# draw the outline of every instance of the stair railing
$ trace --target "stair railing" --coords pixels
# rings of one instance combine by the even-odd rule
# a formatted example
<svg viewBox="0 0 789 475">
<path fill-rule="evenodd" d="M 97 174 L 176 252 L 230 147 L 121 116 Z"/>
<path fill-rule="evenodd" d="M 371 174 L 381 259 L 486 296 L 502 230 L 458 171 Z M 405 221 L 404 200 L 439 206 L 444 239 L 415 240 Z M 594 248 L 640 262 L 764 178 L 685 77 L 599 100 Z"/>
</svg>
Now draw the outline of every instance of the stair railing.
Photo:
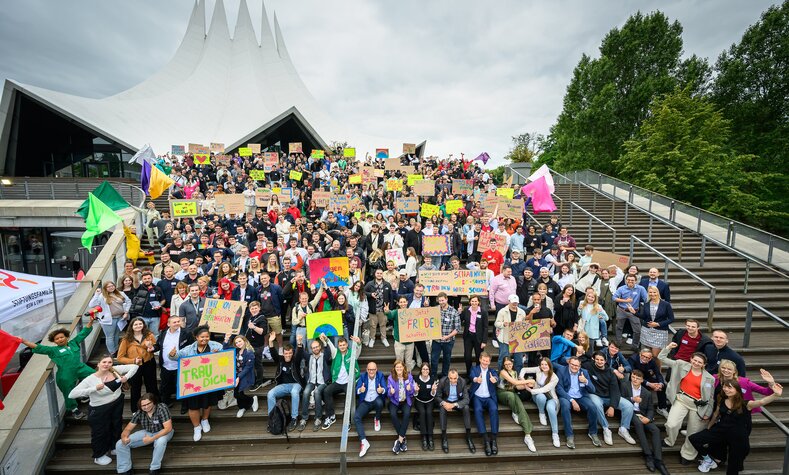
<svg viewBox="0 0 789 475">
<path fill-rule="evenodd" d="M 780 277 L 785 279 L 789 279 L 789 276 L 770 266 L 754 258 L 753 257 L 712 238 L 702 234 L 702 239 L 699 263 L 699 267 L 704 267 L 707 244 L 708 241 L 724 249 L 737 255 L 745 260 L 745 277 L 743 287 L 743 293 L 747 295 L 750 276 L 750 271 L 751 263 L 753 263 L 776 274 Z"/>
<path fill-rule="evenodd" d="M 356 380 L 355 369 L 359 354 L 362 348 L 361 344 L 358 345 L 349 338 L 349 351 L 351 351 L 351 359 L 349 364 L 348 377 L 345 398 L 340 447 L 340 474 L 347 475 L 347 445 L 349 434 L 351 415 L 354 410 L 356 394 L 355 387 Z M 353 335 L 360 335 L 360 324 L 361 318 L 356 318 L 354 324 Z"/>
<path fill-rule="evenodd" d="M 593 221 L 601 225 L 605 228 L 608 229 L 612 236 L 611 243 L 611 251 L 616 253 L 616 229 L 611 226 L 589 212 L 575 202 L 570 202 L 569 226 L 573 226 L 573 210 L 576 209 L 587 216 L 589 220 L 587 228 L 588 230 L 587 243 L 592 244 L 593 240 L 592 225 Z"/>
<path fill-rule="evenodd" d="M 762 306 L 752 300 L 747 301 L 745 329 L 744 330 L 742 348 L 748 348 L 750 344 L 751 329 L 753 321 L 753 316 L 754 310 L 757 310 L 772 320 L 779 324 L 785 329 L 789 329 L 789 323 L 779 317 L 774 313 L 766 309 Z"/>
</svg>

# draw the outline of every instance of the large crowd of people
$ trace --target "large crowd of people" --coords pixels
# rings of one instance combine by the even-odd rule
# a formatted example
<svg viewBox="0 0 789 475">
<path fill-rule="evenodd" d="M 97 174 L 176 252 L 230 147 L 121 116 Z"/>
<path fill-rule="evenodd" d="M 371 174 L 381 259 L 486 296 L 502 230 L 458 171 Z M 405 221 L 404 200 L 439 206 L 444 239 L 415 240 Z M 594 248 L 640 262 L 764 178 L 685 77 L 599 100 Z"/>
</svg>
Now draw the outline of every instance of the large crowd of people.
<svg viewBox="0 0 789 475">
<path fill-rule="evenodd" d="M 555 215 L 541 226 L 524 216 L 502 218 L 483 205 L 485 195 L 513 186 L 495 182 L 478 162 L 402 156 L 398 170 L 384 170 L 384 160 L 369 158 L 357 161 L 327 152 L 324 158 L 282 153 L 269 170 L 263 155 L 230 158 L 229 165 L 197 165 L 190 155 L 161 157 L 156 165 L 174 180 L 169 198 L 198 200 L 198 217 L 178 218 L 148 202 L 144 229 L 126 228 L 129 261 L 117 282 L 104 282 L 92 302 L 109 351 L 95 370 L 81 363 L 77 343 L 91 331 L 91 323 L 69 342 L 69 332 L 56 329 L 49 337 L 54 346 L 23 342 L 37 353 L 46 354 L 58 365 L 57 382 L 76 418 L 84 417 L 75 399 L 88 397 L 94 462 L 105 466 L 116 453 L 118 473 L 131 473 L 131 448 L 154 444 L 151 472 L 157 474 L 173 431 L 170 411 L 178 408 L 174 398 L 178 358 L 235 348 L 238 379 L 231 395 L 217 392 L 182 399 L 180 409 L 191 421 L 195 444 L 210 430 L 211 409 L 237 405 L 239 418 L 259 407 L 257 391 L 268 386 L 266 406 L 270 415 L 281 398 L 289 402 L 288 430 L 305 431 L 312 416 L 312 431 L 327 430 L 336 422 L 335 404 L 351 386 L 356 393 L 353 420 L 363 458 L 372 445 L 365 435 L 365 417 L 372 413 L 373 430 L 380 432 L 384 410 L 391 416 L 394 455 L 408 450 L 409 437 L 419 435 L 422 451 L 435 450 L 434 434 L 440 430 L 442 452 L 449 453 L 448 425 L 464 423 L 466 448 L 474 454 L 481 439 L 485 456 L 497 455 L 500 408 L 509 408 L 513 420 L 523 431 L 525 450 L 537 452 L 528 402 L 536 404 L 539 425 L 550 427 L 552 447 L 575 449 L 574 414 L 585 414 L 587 435 L 594 446 L 614 445 L 612 426 L 625 444 L 640 447 L 647 469 L 668 474 L 662 450 L 681 442 L 681 460 L 705 472 L 725 463 L 729 474 L 739 472 L 748 453 L 750 414 L 782 394 L 782 389 L 764 369 L 760 374 L 767 388 L 745 378 L 745 360 L 729 347 L 725 331 L 702 332 L 696 319 L 686 318 L 684 328 L 673 334 L 669 326 L 675 322 L 669 286 L 656 269 L 605 267 L 595 260 L 595 248 L 578 243 Z M 478 295 L 427 295 L 419 275 L 425 270 L 475 269 L 485 271 L 487 288 Z M 209 298 L 247 302 L 241 334 L 217 335 L 198 323 Z M 402 342 L 398 326 L 398 309 L 438 307 L 441 337 L 432 341 Z M 512 323 L 548 319 L 552 330 L 550 350 L 510 353 L 508 328 Z M 348 286 L 333 287 L 309 281 L 310 261 L 326 257 L 348 257 Z M 431 217 L 400 212 L 402 198 L 416 195 L 405 179 L 413 173 L 435 181 L 434 195 L 418 197 L 420 202 L 439 206 Z M 342 312 L 343 337 L 306 335 L 306 316 L 326 310 Z M 216 213 L 216 197 L 221 194 L 242 194 L 244 214 Z M 449 235 L 449 255 L 423 255 L 424 236 Z M 380 343 L 391 356 L 381 353 L 361 371 L 355 357 Z M 345 196 L 347 204 L 337 208 L 312 198 L 317 190 Z M 126 385 L 134 416 L 124 429 L 121 420 Z M 474 183 L 469 191 L 453 194 L 453 179 Z M 454 343 L 462 342 L 463 365 L 452 364 Z M 381 171 L 357 184 L 362 164 Z M 405 263 L 386 259 L 389 249 L 401 249 Z M 401 179 L 402 191 L 388 191 L 387 179 Z M 493 234 L 488 249 L 479 245 L 483 230 Z M 259 202 L 258 189 L 274 190 L 266 203 Z M 447 200 L 463 200 L 460 209 L 447 211 Z M 665 436 L 656 421 L 664 418 Z"/>
</svg>

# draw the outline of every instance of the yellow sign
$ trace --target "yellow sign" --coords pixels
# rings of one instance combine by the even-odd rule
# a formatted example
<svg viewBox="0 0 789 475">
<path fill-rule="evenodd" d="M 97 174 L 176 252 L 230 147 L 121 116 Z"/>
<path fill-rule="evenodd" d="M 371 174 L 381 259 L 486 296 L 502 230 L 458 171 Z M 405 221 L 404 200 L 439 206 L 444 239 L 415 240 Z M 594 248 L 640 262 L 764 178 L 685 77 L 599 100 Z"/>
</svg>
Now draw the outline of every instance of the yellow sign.
<svg viewBox="0 0 789 475">
<path fill-rule="evenodd" d="M 324 150 L 317 150 L 313 149 L 311 152 L 311 158 L 317 159 L 321 159 L 325 158 L 325 154 Z"/>
<path fill-rule="evenodd" d="M 360 174 L 357 174 L 349 176 L 349 183 L 352 184 L 361 184 L 362 182 L 362 177 Z"/>
<path fill-rule="evenodd" d="M 445 204 L 446 212 L 449 214 L 455 213 L 463 207 L 463 201 L 461 200 L 447 200 Z"/>
<path fill-rule="evenodd" d="M 293 170 L 291 170 L 289 174 L 289 178 L 296 181 L 300 181 L 302 179 L 303 173 L 299 171 Z"/>
<path fill-rule="evenodd" d="M 387 191 L 403 191 L 403 182 L 399 179 L 388 179 L 386 182 L 386 187 Z"/>
<path fill-rule="evenodd" d="M 516 191 L 512 188 L 498 188 L 496 191 L 496 195 L 510 199 L 514 199 L 514 191 Z"/>
<path fill-rule="evenodd" d="M 347 148 L 343 149 L 343 157 L 346 158 L 355 158 L 356 156 L 356 149 L 354 148 Z"/>
<path fill-rule="evenodd" d="M 408 186 L 413 186 L 416 181 L 419 181 L 423 179 L 423 176 L 420 174 L 411 174 L 407 176 L 407 182 Z"/>
<path fill-rule="evenodd" d="M 240 156 L 244 157 L 248 157 L 252 156 L 252 150 L 248 147 L 240 147 L 238 150 Z"/>
<path fill-rule="evenodd" d="M 439 206 L 427 203 L 422 203 L 421 208 L 420 216 L 424 217 L 429 218 L 440 213 L 440 209 Z"/>
<path fill-rule="evenodd" d="M 249 172 L 249 176 L 254 180 L 259 181 L 265 180 L 265 172 L 262 170 L 250 170 Z"/>
<path fill-rule="evenodd" d="M 198 216 L 198 202 L 195 200 L 170 200 L 169 203 L 170 205 L 171 215 L 173 218 L 184 217 L 193 217 Z"/>
<path fill-rule="evenodd" d="M 236 378 L 235 350 L 231 349 L 219 352 L 202 354 L 178 359 L 177 382 L 177 399 L 181 399 L 202 394 L 218 391 L 234 387 Z"/>
<path fill-rule="evenodd" d="M 193 160 L 195 164 L 200 165 L 210 165 L 210 154 L 197 153 L 193 155 Z"/>
</svg>

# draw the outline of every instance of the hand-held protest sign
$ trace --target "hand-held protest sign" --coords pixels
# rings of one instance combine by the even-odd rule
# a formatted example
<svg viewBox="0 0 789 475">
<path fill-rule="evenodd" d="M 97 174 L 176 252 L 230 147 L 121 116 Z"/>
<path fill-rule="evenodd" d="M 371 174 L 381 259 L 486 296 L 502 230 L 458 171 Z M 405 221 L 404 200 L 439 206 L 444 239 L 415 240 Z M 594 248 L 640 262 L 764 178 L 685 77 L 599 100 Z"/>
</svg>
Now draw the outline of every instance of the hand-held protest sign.
<svg viewBox="0 0 789 475">
<path fill-rule="evenodd" d="M 306 330 L 308 339 L 315 339 L 319 337 L 322 332 L 327 336 L 343 336 L 343 332 L 342 311 L 327 311 L 325 312 L 314 312 L 306 315 Z"/>
<path fill-rule="evenodd" d="M 289 143 L 289 153 L 303 153 L 302 143 L 300 142 L 296 142 L 292 143 Z"/>
<path fill-rule="evenodd" d="M 496 191 L 496 195 L 502 197 L 510 199 L 513 199 L 514 195 L 514 189 L 510 188 L 498 188 Z"/>
<path fill-rule="evenodd" d="M 494 233 L 490 231 L 481 231 L 478 246 L 479 251 L 483 252 L 492 249 L 491 244 L 491 239 L 496 239 L 496 248 L 502 255 L 506 255 L 507 247 L 506 238 L 502 236 L 499 236 Z"/>
<path fill-rule="evenodd" d="M 256 207 L 260 207 L 265 208 L 270 205 L 272 193 L 271 189 L 259 189 L 255 191 L 256 203 Z"/>
<path fill-rule="evenodd" d="M 331 197 L 332 196 L 331 192 L 325 191 L 314 191 L 312 194 L 312 201 L 315 202 L 316 206 L 320 208 L 325 208 L 329 206 Z"/>
<path fill-rule="evenodd" d="M 398 321 L 399 339 L 401 343 L 405 343 L 432 340 L 437 340 L 441 338 L 441 316 L 439 307 L 423 307 L 425 308 L 402 309 L 398 309 Z"/>
<path fill-rule="evenodd" d="M 217 166 L 224 165 L 228 167 L 232 166 L 231 165 L 231 157 L 228 155 L 221 154 L 219 155 L 215 155 L 214 157 L 216 165 Z"/>
<path fill-rule="evenodd" d="M 550 325 L 551 319 L 540 319 L 530 323 L 527 321 L 506 323 L 508 331 L 508 341 L 510 354 L 520 352 L 524 352 L 542 350 L 550 350 L 551 346 L 551 342 L 552 330 Z"/>
<path fill-rule="evenodd" d="M 319 284 L 321 279 L 325 279 L 327 287 L 349 286 L 349 261 L 347 257 L 337 257 L 335 258 L 329 258 L 313 259 L 308 262 L 310 274 L 310 283 L 314 285 Z"/>
<path fill-rule="evenodd" d="M 325 152 L 324 150 L 316 149 L 312 149 L 310 157 L 314 159 L 321 159 L 325 158 Z"/>
<path fill-rule="evenodd" d="M 174 218 L 185 217 L 194 217 L 199 215 L 199 208 L 197 200 L 169 200 L 170 210 L 171 216 Z"/>
<path fill-rule="evenodd" d="M 406 264 L 406 261 L 403 252 L 402 248 L 395 249 L 387 249 L 385 252 L 385 256 L 386 262 L 390 261 L 390 260 L 394 262 L 396 266 L 401 266 Z"/>
<path fill-rule="evenodd" d="M 422 203 L 420 210 L 420 216 L 427 218 L 431 218 L 432 216 L 440 214 L 440 208 L 438 205 L 434 205 L 429 203 Z"/>
<path fill-rule="evenodd" d="M 445 235 L 440 236 L 424 236 L 423 239 L 422 253 L 426 256 L 442 256 L 451 254 L 451 249 L 449 236 Z"/>
<path fill-rule="evenodd" d="M 411 174 L 407 175 L 407 185 L 410 186 L 414 186 L 414 184 L 418 181 L 423 179 L 423 176 L 420 174 Z"/>
<path fill-rule="evenodd" d="M 177 399 L 180 399 L 227 389 L 234 387 L 236 377 L 235 348 L 223 351 L 203 354 L 187 357 L 179 358 L 177 376 Z"/>
<path fill-rule="evenodd" d="M 455 213 L 460 210 L 463 206 L 463 201 L 461 200 L 447 200 L 445 203 L 445 208 L 447 213 L 450 214 Z"/>
<path fill-rule="evenodd" d="M 454 179 L 452 181 L 452 195 L 469 195 L 473 193 L 473 188 L 474 180 Z"/>
<path fill-rule="evenodd" d="M 386 187 L 387 191 L 396 191 L 400 192 L 403 191 L 403 184 L 402 180 L 395 178 L 391 178 L 386 180 Z"/>
<path fill-rule="evenodd" d="M 265 152 L 263 156 L 264 158 L 264 171 L 269 172 L 272 170 L 274 165 L 277 165 L 278 161 L 278 152 Z"/>
<path fill-rule="evenodd" d="M 420 212 L 420 209 L 418 197 L 399 197 L 396 202 L 395 206 L 398 212 L 402 214 L 416 214 Z"/>
<path fill-rule="evenodd" d="M 299 181 L 302 179 L 303 173 L 299 171 L 293 170 L 291 170 L 289 174 L 289 178 L 292 180 Z"/>
<path fill-rule="evenodd" d="M 259 154 L 261 151 L 261 144 L 252 143 L 248 143 L 247 146 L 252 152 L 254 154 Z"/>
<path fill-rule="evenodd" d="M 199 153 L 200 150 L 203 146 L 200 144 L 189 143 L 188 146 L 188 153 L 192 154 Z"/>
<path fill-rule="evenodd" d="M 346 158 L 355 158 L 356 156 L 356 149 L 354 148 L 344 148 L 343 151 L 343 157 Z"/>
<path fill-rule="evenodd" d="M 249 175 L 253 180 L 258 181 L 264 181 L 265 179 L 265 171 L 263 170 L 254 170 L 254 169 L 249 171 Z"/>
<path fill-rule="evenodd" d="M 222 214 L 242 214 L 245 212 L 244 197 L 242 194 L 215 194 L 216 208 L 216 212 Z"/>
<path fill-rule="evenodd" d="M 185 147 L 182 145 L 172 145 L 171 150 L 171 155 L 176 155 L 183 156 L 185 153 Z"/>
<path fill-rule="evenodd" d="M 203 325 L 207 324 L 212 333 L 218 333 L 223 335 L 227 333 L 235 334 L 239 334 L 247 304 L 246 302 L 230 300 L 216 299 L 208 298 L 206 302 L 199 324 Z"/>
<path fill-rule="evenodd" d="M 388 159 L 389 157 L 389 149 L 385 148 L 377 148 L 376 151 L 376 158 L 381 159 Z"/>
<path fill-rule="evenodd" d="M 435 296 L 442 292 L 448 295 L 483 295 L 487 294 L 487 281 L 486 272 L 482 270 L 451 270 L 449 271 L 419 271 L 418 276 L 420 284 L 424 285 L 424 295 L 431 296 Z"/>
<path fill-rule="evenodd" d="M 403 154 L 412 155 L 416 154 L 416 144 L 408 143 L 403 143 Z"/>
<path fill-rule="evenodd" d="M 424 196 L 429 197 L 435 195 L 435 180 L 419 180 L 414 183 L 414 191 L 417 196 Z"/>
<path fill-rule="evenodd" d="M 592 257 L 592 262 L 600 263 L 600 269 L 606 269 L 611 265 L 615 265 L 624 271 L 629 266 L 629 258 L 626 256 L 614 253 L 595 250 Z"/>
<path fill-rule="evenodd" d="M 500 197 L 498 208 L 498 216 L 502 218 L 521 219 L 523 218 L 523 201 L 521 198 L 515 199 L 508 199 Z"/>
<path fill-rule="evenodd" d="M 238 150 L 239 156 L 244 157 L 248 157 L 252 156 L 252 150 L 248 147 L 240 147 Z"/>
<path fill-rule="evenodd" d="M 222 143 L 210 143 L 209 148 L 210 152 L 212 153 L 219 154 L 224 153 L 224 144 Z"/>
</svg>

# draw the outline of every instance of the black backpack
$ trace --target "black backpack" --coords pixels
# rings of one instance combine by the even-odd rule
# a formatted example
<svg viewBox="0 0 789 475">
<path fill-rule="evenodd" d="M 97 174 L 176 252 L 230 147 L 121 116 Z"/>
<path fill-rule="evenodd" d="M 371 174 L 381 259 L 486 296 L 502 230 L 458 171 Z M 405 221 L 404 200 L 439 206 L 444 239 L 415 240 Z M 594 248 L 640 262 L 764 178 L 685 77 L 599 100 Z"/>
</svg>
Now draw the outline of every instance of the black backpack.
<svg viewBox="0 0 789 475">
<path fill-rule="evenodd" d="M 290 403 L 284 399 L 279 399 L 276 403 L 274 409 L 269 415 L 268 420 L 268 432 L 274 435 L 280 435 L 284 434 L 289 442 L 289 437 L 287 433 L 287 427 L 291 420 L 290 411 Z"/>
</svg>

